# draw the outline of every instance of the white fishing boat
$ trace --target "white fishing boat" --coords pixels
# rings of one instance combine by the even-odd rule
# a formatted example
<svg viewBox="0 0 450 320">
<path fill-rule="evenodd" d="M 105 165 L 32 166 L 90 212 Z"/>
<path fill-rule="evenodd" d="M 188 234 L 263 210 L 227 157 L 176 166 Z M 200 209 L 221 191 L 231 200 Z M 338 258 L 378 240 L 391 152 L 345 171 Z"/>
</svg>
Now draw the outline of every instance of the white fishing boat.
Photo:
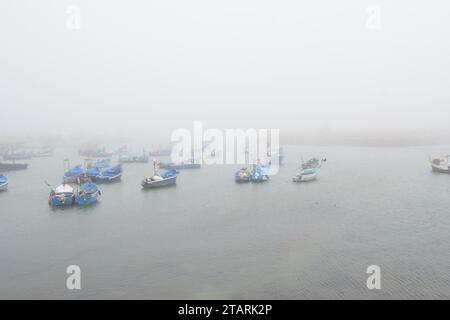
<svg viewBox="0 0 450 320">
<path fill-rule="evenodd" d="M 320 174 L 322 165 L 326 160 L 322 159 L 319 164 L 315 167 L 311 168 L 305 168 L 300 171 L 293 179 L 294 182 L 308 182 L 317 179 L 318 175 Z"/>
<path fill-rule="evenodd" d="M 433 172 L 444 173 L 450 174 L 450 165 L 449 160 L 450 156 L 448 155 L 447 154 L 446 158 L 435 157 L 430 159 L 429 162 Z"/>
</svg>

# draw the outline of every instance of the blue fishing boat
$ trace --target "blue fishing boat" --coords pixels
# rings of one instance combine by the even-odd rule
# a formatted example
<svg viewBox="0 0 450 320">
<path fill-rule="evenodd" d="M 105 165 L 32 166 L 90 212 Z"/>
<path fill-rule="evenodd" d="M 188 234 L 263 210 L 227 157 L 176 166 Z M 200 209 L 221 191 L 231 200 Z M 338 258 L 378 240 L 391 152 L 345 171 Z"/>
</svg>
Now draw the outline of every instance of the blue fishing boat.
<svg viewBox="0 0 450 320">
<path fill-rule="evenodd" d="M 48 200 L 49 205 L 56 207 L 70 206 L 74 204 L 74 199 L 75 195 L 74 188 L 67 184 L 63 184 L 58 187 L 52 190 L 50 193 Z"/>
<path fill-rule="evenodd" d="M 250 180 L 253 182 L 258 182 L 256 183 L 268 181 L 269 179 L 269 167 L 266 165 L 256 164 L 258 165 L 254 165 L 253 169 L 250 175 Z"/>
<path fill-rule="evenodd" d="M 144 179 L 141 184 L 143 188 L 147 189 L 150 188 L 155 188 L 168 186 L 176 184 L 177 177 L 179 173 L 176 169 L 171 169 L 161 173 L 156 168 L 156 162 L 154 162 L 154 170 L 155 172 L 153 176 L 144 178 Z"/>
<path fill-rule="evenodd" d="M 80 181 L 84 181 L 85 179 L 85 172 L 83 168 L 79 165 L 72 168 L 71 168 L 64 173 L 63 180 L 64 183 L 77 183 Z"/>
<path fill-rule="evenodd" d="M 96 167 L 100 169 L 102 169 L 110 167 L 110 161 L 112 160 L 108 159 L 105 159 L 101 160 L 97 160 L 97 161 L 93 163 L 92 167 Z"/>
<path fill-rule="evenodd" d="M 86 176 L 92 181 L 94 181 L 96 177 L 100 175 L 101 171 L 102 170 L 95 166 L 91 166 L 86 172 Z"/>
<path fill-rule="evenodd" d="M 190 162 L 170 163 L 160 163 L 159 166 L 160 168 L 167 169 L 173 169 L 177 170 L 188 169 L 197 169 L 201 168 L 201 165 L 192 161 Z"/>
<path fill-rule="evenodd" d="M 116 182 L 120 180 L 123 172 L 122 166 L 123 165 L 119 164 L 113 167 L 101 170 L 99 170 L 99 174 L 96 175 L 90 178 L 93 182 L 104 183 L 109 183 Z"/>
<path fill-rule="evenodd" d="M 250 182 L 251 178 L 251 174 L 248 168 L 243 168 L 235 172 L 235 180 L 237 183 L 241 183 Z"/>
<path fill-rule="evenodd" d="M 2 174 L 0 174 L 0 191 L 5 191 L 7 190 L 9 181 L 7 177 Z"/>
<path fill-rule="evenodd" d="M 101 191 L 99 190 L 98 186 L 91 182 L 87 182 L 83 184 L 79 187 L 79 188 L 75 195 L 75 204 L 81 206 L 86 205 L 90 205 L 96 203 L 97 203 L 99 196 L 101 195 Z"/>
</svg>

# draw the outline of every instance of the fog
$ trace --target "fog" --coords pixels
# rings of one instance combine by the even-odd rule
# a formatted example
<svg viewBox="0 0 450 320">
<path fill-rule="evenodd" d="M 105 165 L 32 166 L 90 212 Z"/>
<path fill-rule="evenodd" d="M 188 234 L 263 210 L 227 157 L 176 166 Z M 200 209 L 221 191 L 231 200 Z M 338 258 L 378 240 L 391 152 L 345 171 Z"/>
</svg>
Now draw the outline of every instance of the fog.
<svg viewBox="0 0 450 320">
<path fill-rule="evenodd" d="M 3 138 L 18 135 L 126 136 L 157 141 L 169 140 L 171 131 L 179 127 L 191 128 L 194 120 L 202 121 L 205 127 L 230 128 L 278 128 L 292 135 L 301 132 L 441 132 L 449 130 L 450 106 L 449 90 L 450 86 L 449 5 L 447 1 L 401 0 L 392 1 L 324 0 L 319 1 L 273 0 L 167 0 L 163 1 L 143 0 L 115 1 L 97 0 L 49 1 L 1 0 L 0 5 L 0 102 L 1 130 Z M 80 6 L 80 29 L 67 27 L 70 5 Z M 373 6 L 381 11 L 373 23 Z"/>
</svg>

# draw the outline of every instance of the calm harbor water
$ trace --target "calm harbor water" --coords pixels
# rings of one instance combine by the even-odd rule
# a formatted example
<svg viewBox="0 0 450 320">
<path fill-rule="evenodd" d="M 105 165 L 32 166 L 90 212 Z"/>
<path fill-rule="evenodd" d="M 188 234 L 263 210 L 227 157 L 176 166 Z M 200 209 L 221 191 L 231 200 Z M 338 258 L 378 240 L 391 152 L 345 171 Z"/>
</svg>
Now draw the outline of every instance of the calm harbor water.
<svg viewBox="0 0 450 320">
<path fill-rule="evenodd" d="M 101 186 L 103 194 L 100 204 L 87 208 L 50 209 L 47 204 L 48 189 L 43 180 L 56 185 L 61 179 L 63 168 L 62 159 L 69 157 L 73 164 L 81 162 L 75 150 L 57 150 L 52 158 L 32 159 L 28 171 L 7 173 L 10 180 L 9 190 L 0 194 L 0 298 L 70 298 L 229 299 L 350 299 L 401 299 L 450 298 L 450 176 L 431 173 L 426 161 L 429 154 L 445 154 L 449 149 L 425 148 L 289 147 L 285 147 L 286 162 L 278 174 L 265 184 L 234 184 L 233 175 L 238 166 L 205 166 L 201 170 L 181 171 L 177 186 L 156 190 L 141 190 L 140 183 L 143 177 L 152 173 L 152 164 L 125 164 L 122 183 Z M 318 180 L 307 184 L 296 184 L 290 181 L 297 169 L 301 157 L 323 156 L 328 159 Z M 376 264 L 382 268 L 382 290 L 369 291 L 366 286 L 366 267 Z M 79 265 L 82 271 L 82 290 L 66 290 L 66 266 Z"/>
</svg>

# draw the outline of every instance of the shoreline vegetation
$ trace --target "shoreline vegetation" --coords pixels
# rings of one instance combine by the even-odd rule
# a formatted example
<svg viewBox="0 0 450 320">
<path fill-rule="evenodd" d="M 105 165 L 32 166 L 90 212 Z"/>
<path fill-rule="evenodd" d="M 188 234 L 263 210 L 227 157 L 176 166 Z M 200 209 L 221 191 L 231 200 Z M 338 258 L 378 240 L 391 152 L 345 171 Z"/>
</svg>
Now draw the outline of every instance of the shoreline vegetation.
<svg viewBox="0 0 450 320">
<path fill-rule="evenodd" d="M 280 130 L 280 145 L 307 146 L 341 146 L 364 147 L 415 147 L 450 146 L 450 131 L 364 131 L 335 132 L 327 130 L 312 132 L 300 132 L 286 131 Z M 45 135 L 28 135 L 24 136 L 16 135 L 3 136 L 0 140 L 0 154 L 13 149 L 25 149 L 31 147 L 40 145 L 51 146 L 52 148 L 65 147 L 77 147 L 88 144 L 124 144 L 136 142 L 142 142 L 156 145 L 161 144 L 168 145 L 170 137 L 169 135 L 167 141 L 152 141 L 152 134 L 136 137 L 124 134 L 120 136 L 114 135 L 97 135 L 93 134 L 88 137 L 74 134 L 69 136 Z"/>
</svg>

